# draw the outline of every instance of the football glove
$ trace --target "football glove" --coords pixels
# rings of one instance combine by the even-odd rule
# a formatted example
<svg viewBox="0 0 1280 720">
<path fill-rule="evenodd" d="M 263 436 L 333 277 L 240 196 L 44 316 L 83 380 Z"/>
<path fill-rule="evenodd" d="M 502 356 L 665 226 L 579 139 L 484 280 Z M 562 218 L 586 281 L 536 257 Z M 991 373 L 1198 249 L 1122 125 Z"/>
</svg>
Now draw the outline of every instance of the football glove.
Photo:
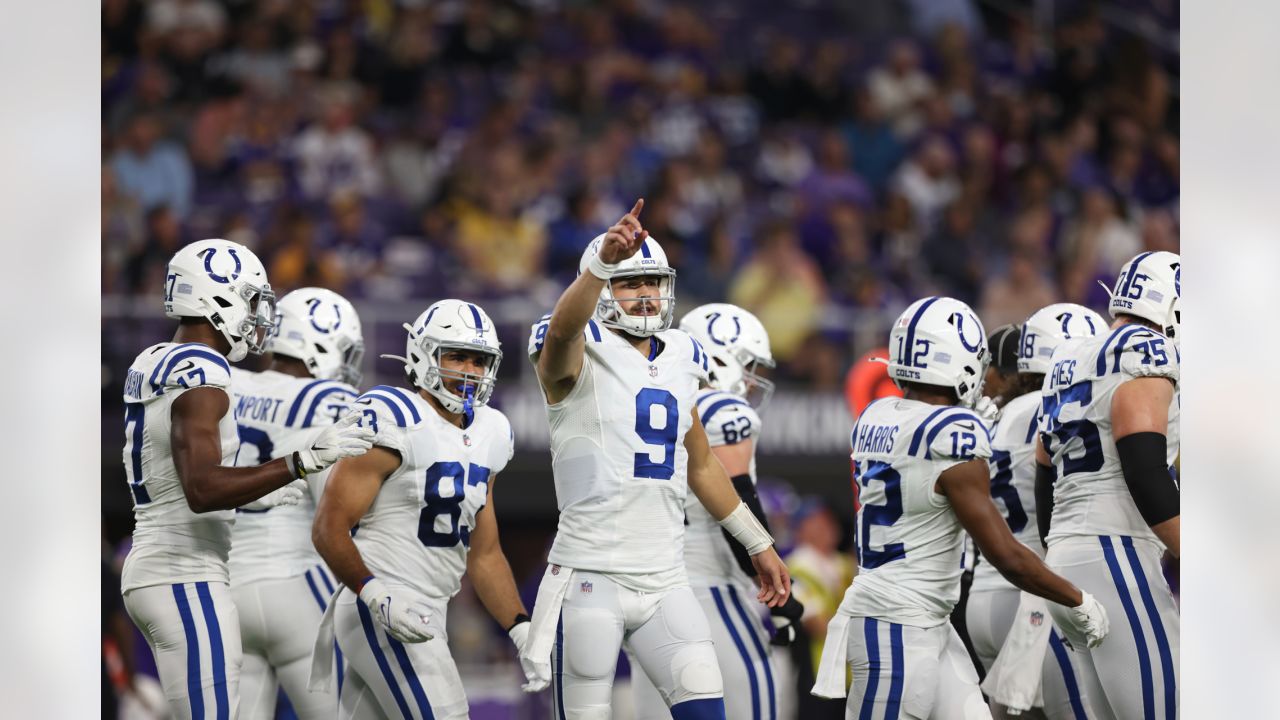
<svg viewBox="0 0 1280 720">
<path fill-rule="evenodd" d="M 786 646 L 795 642 L 799 623 L 804 611 L 804 605 L 791 594 L 784 604 L 778 607 L 770 608 L 770 616 L 775 629 L 775 633 L 770 643 L 775 646 Z"/>
<path fill-rule="evenodd" d="M 303 472 L 303 476 L 324 470 L 344 457 L 358 456 L 370 449 L 375 434 L 373 429 L 357 425 L 361 415 L 352 412 L 319 433 L 308 448 L 298 451 L 298 464 Z"/>
<path fill-rule="evenodd" d="M 1078 607 L 1066 608 L 1065 619 L 1060 629 L 1073 648 L 1094 648 L 1101 644 L 1109 631 L 1109 620 L 1104 607 L 1100 605 L 1092 595 L 1082 591 L 1083 601 Z"/>
<path fill-rule="evenodd" d="M 551 668 L 549 662 L 537 662 L 524 656 L 523 652 L 527 644 L 530 625 L 529 620 L 522 620 L 513 626 L 508 633 L 516 647 L 522 669 L 527 681 L 521 687 L 525 693 L 534 693 L 546 689 L 551 683 Z"/>
<path fill-rule="evenodd" d="M 427 624 L 429 620 L 430 609 L 425 601 L 406 591 L 393 591 L 377 578 L 370 578 L 360 590 L 359 597 L 368 607 L 376 620 L 390 636 L 402 642 L 413 643 L 428 641 L 433 638 Z"/>
<path fill-rule="evenodd" d="M 985 424 L 990 425 L 994 424 L 998 419 L 1002 410 L 993 399 L 982 395 L 975 404 L 974 409 L 975 413 L 982 419 Z"/>
<path fill-rule="evenodd" d="M 292 482 L 242 506 L 242 509 L 253 511 L 262 511 L 279 506 L 297 505 L 310 489 L 306 480 L 299 479 Z"/>
</svg>

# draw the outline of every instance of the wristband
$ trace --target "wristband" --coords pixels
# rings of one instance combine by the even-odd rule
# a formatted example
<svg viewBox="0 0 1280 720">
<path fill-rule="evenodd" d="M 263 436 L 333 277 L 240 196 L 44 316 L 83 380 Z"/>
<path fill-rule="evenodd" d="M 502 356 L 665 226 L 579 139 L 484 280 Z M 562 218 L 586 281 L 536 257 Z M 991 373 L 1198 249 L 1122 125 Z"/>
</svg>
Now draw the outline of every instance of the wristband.
<svg viewBox="0 0 1280 720">
<path fill-rule="evenodd" d="M 530 622 L 531 620 L 530 616 L 524 613 L 520 613 L 515 616 L 514 622 L 505 629 L 508 633 L 518 625 L 524 622 Z"/>
<path fill-rule="evenodd" d="M 618 267 L 618 263 L 605 263 L 597 253 L 590 259 L 587 270 L 596 277 L 603 280 L 608 281 L 616 271 Z"/>
<path fill-rule="evenodd" d="M 287 468 L 292 476 L 296 479 L 304 479 L 307 475 L 306 471 L 301 462 L 300 454 L 296 451 L 284 457 Z"/>
<path fill-rule="evenodd" d="M 358 596 L 362 592 L 366 584 L 370 581 L 375 579 L 375 575 L 369 575 L 364 578 L 360 580 L 357 586 L 356 591 Z"/>
<path fill-rule="evenodd" d="M 762 552 L 773 544 L 773 539 L 751 512 L 745 502 L 740 502 L 733 512 L 719 522 L 722 528 L 730 534 L 745 547 L 749 555 L 755 555 Z"/>
</svg>

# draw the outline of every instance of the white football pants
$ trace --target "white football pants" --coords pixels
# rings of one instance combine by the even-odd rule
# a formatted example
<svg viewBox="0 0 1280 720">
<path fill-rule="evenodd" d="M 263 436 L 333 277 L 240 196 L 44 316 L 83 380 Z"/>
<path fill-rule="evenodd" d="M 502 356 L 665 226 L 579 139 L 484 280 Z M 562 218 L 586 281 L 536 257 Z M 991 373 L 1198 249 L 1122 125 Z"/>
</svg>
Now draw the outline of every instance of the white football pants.
<svg viewBox="0 0 1280 720">
<path fill-rule="evenodd" d="M 978 677 L 961 639 L 949 622 L 927 629 L 865 617 L 850 618 L 847 637 L 848 657 L 853 679 L 846 705 L 846 720 L 893 718 L 917 720 L 977 720 L 991 717 L 978 685 Z"/>
<path fill-rule="evenodd" d="M 338 698 L 344 683 L 343 657 L 340 650 L 336 654 L 338 683 L 327 691 L 308 692 L 308 686 L 312 651 L 320 621 L 335 588 L 335 582 L 327 568 L 320 563 L 302 575 L 280 580 L 263 580 L 243 585 L 233 585 L 231 590 L 238 614 L 244 655 L 240 684 L 241 700 L 241 717 L 245 720 L 269 720 L 274 719 L 278 685 L 282 685 L 296 713 L 301 720 L 332 720 L 337 714 Z"/>
<path fill-rule="evenodd" d="M 1179 612 L 1160 565 L 1162 550 L 1155 542 L 1125 536 L 1072 537 L 1052 543 L 1045 561 L 1053 570 L 1083 590 L 1092 594 L 1108 613 L 1111 632 L 1098 648 L 1076 648 L 1092 708 L 1102 720 L 1150 719 L 1175 720 L 1178 713 L 1177 683 L 1180 628 Z M 1063 623 L 1061 605 L 1048 604 L 1056 622 Z"/>
<path fill-rule="evenodd" d="M 182 720 L 229 720 L 238 716 L 239 686 L 242 658 L 241 639 L 236 609 L 226 583 L 202 581 L 168 585 L 158 585 L 132 589 L 123 594 L 126 610 L 146 639 L 154 655 L 162 686 L 175 718 Z"/>
<path fill-rule="evenodd" d="M 770 655 L 770 637 L 761 619 L 760 612 L 762 607 L 756 599 L 754 591 L 732 585 L 693 586 L 692 590 L 707 618 L 723 683 L 726 717 L 747 720 L 775 720 L 779 717 L 777 705 L 777 677 Z M 632 657 L 632 683 L 636 706 L 635 720 L 670 720 L 672 715 L 657 688 Z"/>
</svg>

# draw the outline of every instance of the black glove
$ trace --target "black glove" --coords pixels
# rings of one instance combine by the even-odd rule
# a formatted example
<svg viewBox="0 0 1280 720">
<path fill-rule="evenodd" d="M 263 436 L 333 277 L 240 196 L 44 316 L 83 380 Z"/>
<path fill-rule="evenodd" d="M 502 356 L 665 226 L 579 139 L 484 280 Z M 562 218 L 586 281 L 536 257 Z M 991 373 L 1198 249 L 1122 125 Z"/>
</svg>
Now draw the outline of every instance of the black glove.
<svg viewBox="0 0 1280 720">
<path fill-rule="evenodd" d="M 781 606 L 770 609 L 771 618 L 776 631 L 771 641 L 772 646 L 787 646 L 794 642 L 802 628 L 800 621 L 804 611 L 804 606 L 791 594 L 785 603 Z"/>
</svg>

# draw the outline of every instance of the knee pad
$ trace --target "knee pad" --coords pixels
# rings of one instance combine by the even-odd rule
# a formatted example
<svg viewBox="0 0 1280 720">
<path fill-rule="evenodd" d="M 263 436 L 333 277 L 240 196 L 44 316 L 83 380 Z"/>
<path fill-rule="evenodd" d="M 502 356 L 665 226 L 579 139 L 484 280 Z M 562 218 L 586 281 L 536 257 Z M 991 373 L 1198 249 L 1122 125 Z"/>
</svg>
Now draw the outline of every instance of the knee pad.
<svg viewBox="0 0 1280 720">
<path fill-rule="evenodd" d="M 621 638 L 621 619 L 608 610 L 593 608 L 566 609 L 563 616 L 565 645 L 562 651 L 565 669 L 576 678 L 596 679 L 610 676 L 616 671 L 619 641 L 612 641 L 614 637 Z"/>
<path fill-rule="evenodd" d="M 673 656 L 671 663 L 671 673 L 673 684 L 670 697 L 672 706 L 695 699 L 722 698 L 723 692 L 723 682 L 713 645 L 709 642 L 688 645 Z"/>
<path fill-rule="evenodd" d="M 716 697 L 691 700 L 672 705 L 670 709 L 673 720 L 725 720 L 726 714 L 723 699 Z"/>
</svg>

